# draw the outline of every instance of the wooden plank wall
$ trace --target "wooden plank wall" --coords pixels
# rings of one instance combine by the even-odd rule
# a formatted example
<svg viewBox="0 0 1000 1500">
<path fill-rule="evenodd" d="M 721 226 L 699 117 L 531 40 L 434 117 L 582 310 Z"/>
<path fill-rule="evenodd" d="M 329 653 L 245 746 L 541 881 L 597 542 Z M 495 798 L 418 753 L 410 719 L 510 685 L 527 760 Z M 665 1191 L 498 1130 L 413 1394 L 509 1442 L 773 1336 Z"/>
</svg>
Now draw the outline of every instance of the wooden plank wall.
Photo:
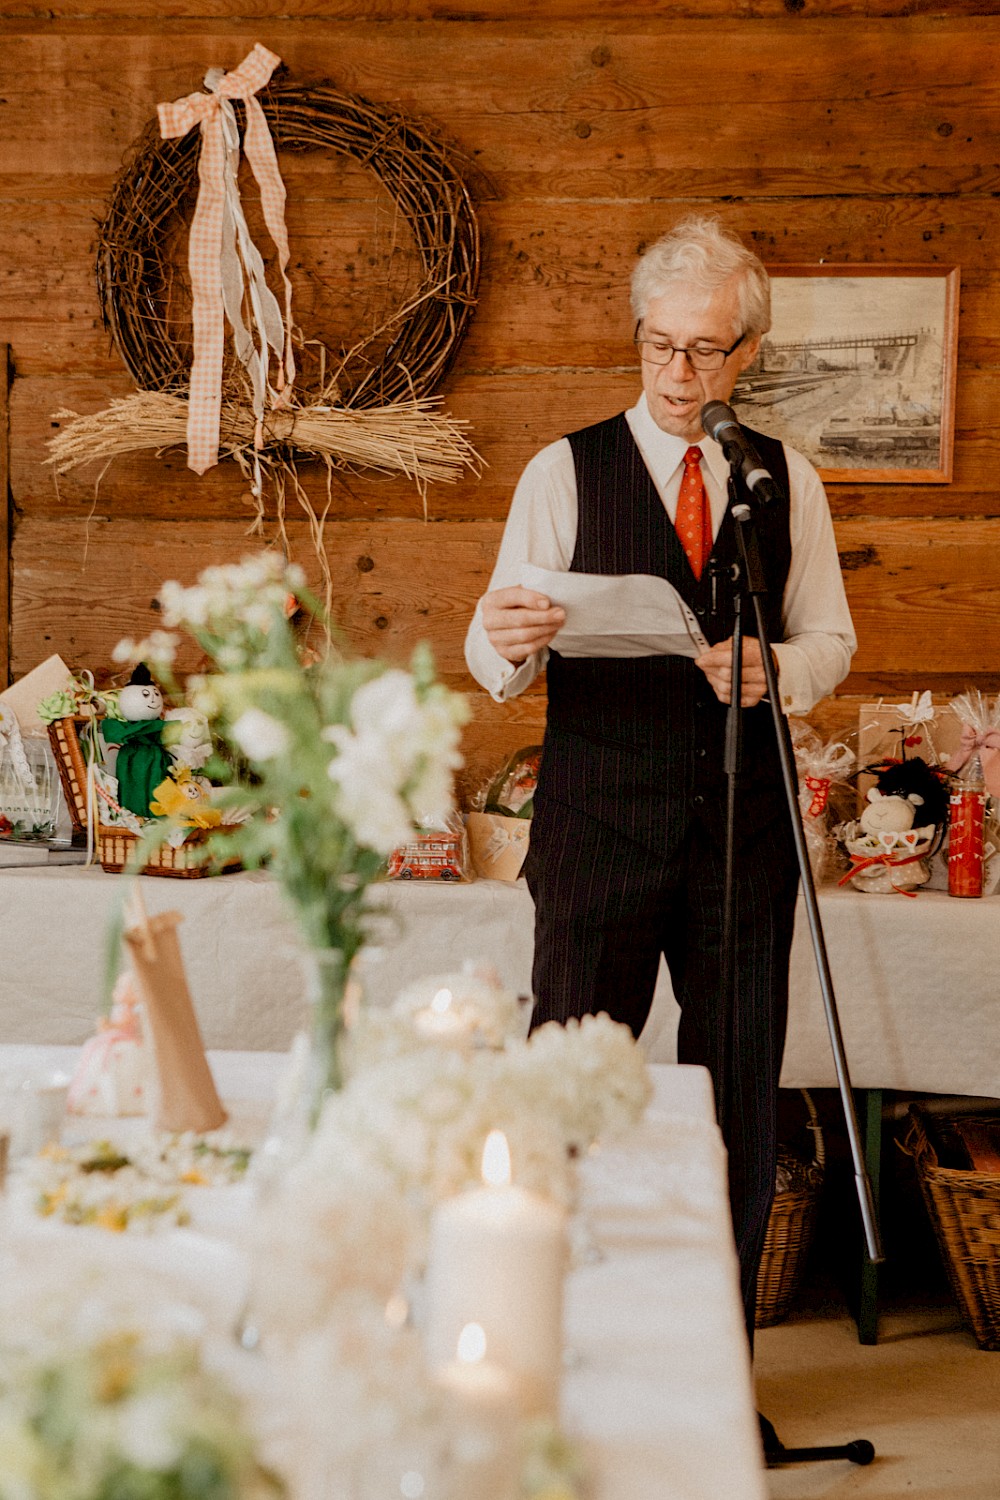
<svg viewBox="0 0 1000 1500">
<path fill-rule="evenodd" d="M 444 392 L 449 409 L 470 421 L 486 466 L 481 478 L 430 490 L 428 523 L 406 483 L 353 476 L 335 487 L 327 536 L 339 617 L 360 649 L 405 654 L 417 638 L 430 638 L 448 680 L 469 687 L 461 646 L 472 603 L 485 586 L 513 483 L 532 451 L 568 430 L 628 405 L 636 385 L 626 281 L 636 253 L 685 211 L 715 211 L 773 264 L 824 261 L 959 264 L 962 277 L 954 480 L 945 486 L 842 484 L 829 490 L 861 642 L 851 677 L 815 718 L 832 729 L 854 719 L 859 696 L 1000 687 L 1000 447 L 994 430 L 1000 402 L 1000 21 L 993 0 L 642 0 L 283 0 L 279 20 L 261 0 L 45 0 L 1 0 L 0 18 L 0 338 L 11 345 L 10 483 L 14 507 L 10 663 L 16 677 L 54 650 L 100 674 L 119 635 L 143 633 L 156 622 L 152 601 L 163 577 L 191 578 L 203 563 L 242 555 L 249 511 L 239 473 L 224 466 L 200 480 L 185 471 L 183 455 L 116 462 L 100 481 L 86 471 L 55 484 L 44 448 L 61 408 L 94 411 L 132 386 L 101 328 L 92 268 L 95 231 L 124 152 L 161 102 L 195 90 L 209 65 L 234 66 L 258 39 L 280 54 L 299 81 L 328 81 L 419 117 L 467 158 L 485 241 L 481 305 Z M 350 221 L 360 173 L 329 163 L 286 162 L 292 239 L 303 304 L 318 283 L 334 284 L 348 304 L 372 303 Z M 542 687 L 502 710 L 478 693 L 468 744 L 472 780 L 510 748 L 538 739 L 545 709 Z M 301 525 L 291 535 L 300 556 L 309 551 Z"/>
</svg>

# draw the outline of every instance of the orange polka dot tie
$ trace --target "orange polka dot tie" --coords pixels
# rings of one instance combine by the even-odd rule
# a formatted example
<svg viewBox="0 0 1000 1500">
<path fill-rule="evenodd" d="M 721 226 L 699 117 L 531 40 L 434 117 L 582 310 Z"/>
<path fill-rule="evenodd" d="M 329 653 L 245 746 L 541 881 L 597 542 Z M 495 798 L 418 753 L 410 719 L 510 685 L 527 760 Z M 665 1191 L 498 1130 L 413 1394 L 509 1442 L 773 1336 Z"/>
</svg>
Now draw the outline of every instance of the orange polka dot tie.
<svg viewBox="0 0 1000 1500">
<path fill-rule="evenodd" d="M 675 524 L 675 529 L 689 560 L 695 578 L 700 579 L 705 564 L 712 550 L 712 524 L 708 497 L 700 466 L 702 454 L 698 446 L 690 446 L 684 454 L 684 471 L 679 492 Z"/>
</svg>

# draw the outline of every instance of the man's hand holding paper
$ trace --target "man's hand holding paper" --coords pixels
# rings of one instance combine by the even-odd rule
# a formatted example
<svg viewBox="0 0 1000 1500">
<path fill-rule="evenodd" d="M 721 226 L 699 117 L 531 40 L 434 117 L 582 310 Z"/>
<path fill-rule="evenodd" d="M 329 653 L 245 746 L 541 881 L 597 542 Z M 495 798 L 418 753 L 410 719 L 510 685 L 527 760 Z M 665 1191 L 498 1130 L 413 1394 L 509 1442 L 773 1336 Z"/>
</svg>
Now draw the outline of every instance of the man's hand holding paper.
<svg viewBox="0 0 1000 1500">
<path fill-rule="evenodd" d="M 564 620 L 547 638 L 531 647 L 532 651 L 549 644 L 565 657 L 632 657 L 648 655 L 673 654 L 697 658 L 710 649 L 692 610 L 667 580 L 651 575 L 608 576 L 546 570 L 526 563 L 521 568 L 522 591 L 533 599 L 543 598 L 564 612 Z M 501 590 L 486 598 L 495 599 L 518 590 Z M 554 624 L 550 608 L 545 629 Z"/>
<path fill-rule="evenodd" d="M 504 659 L 514 664 L 521 663 L 550 644 L 565 620 L 565 611 L 559 606 L 554 606 L 545 595 L 530 587 L 513 586 L 492 591 L 484 596 L 482 606 L 483 625 L 492 646 Z"/>
</svg>

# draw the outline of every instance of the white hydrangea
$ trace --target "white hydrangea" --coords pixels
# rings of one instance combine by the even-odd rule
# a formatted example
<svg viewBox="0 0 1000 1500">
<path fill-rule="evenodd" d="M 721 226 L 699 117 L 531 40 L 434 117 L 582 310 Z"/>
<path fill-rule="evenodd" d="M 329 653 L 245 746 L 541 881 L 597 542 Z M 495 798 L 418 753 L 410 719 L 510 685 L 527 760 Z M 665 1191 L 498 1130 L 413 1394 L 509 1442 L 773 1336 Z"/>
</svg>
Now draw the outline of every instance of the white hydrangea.
<svg viewBox="0 0 1000 1500">
<path fill-rule="evenodd" d="M 641 1118 L 651 1093 L 648 1069 L 629 1029 L 602 1015 L 564 1026 L 553 1024 L 541 1028 L 526 1041 L 512 1039 L 501 1049 L 482 1048 L 469 1052 L 445 1045 L 396 1050 L 388 1043 L 379 1062 L 355 1071 L 346 1088 L 328 1100 L 301 1170 L 318 1182 L 336 1169 L 347 1141 L 376 1168 L 392 1175 L 401 1194 L 414 1195 L 425 1218 L 434 1203 L 479 1179 L 482 1148 L 490 1129 L 502 1129 L 508 1137 L 517 1182 L 566 1205 L 572 1202 L 575 1178 L 572 1158 L 600 1139 L 607 1139 Z M 382 1022 L 382 1035 L 393 1024 L 412 1033 L 411 1017 L 403 1008 Z"/>
<path fill-rule="evenodd" d="M 159 597 L 165 622 L 171 626 L 186 626 L 194 630 L 238 624 L 261 631 L 268 630 L 274 608 L 282 609 L 288 596 L 301 590 L 305 584 L 304 574 L 296 564 L 289 564 L 277 552 L 262 552 L 247 557 L 240 564 L 211 566 L 203 570 L 197 585 L 187 588 L 175 581 L 164 582 Z"/>
<path fill-rule="evenodd" d="M 331 725 L 324 730 L 324 737 L 338 750 L 328 769 L 337 790 L 335 805 L 340 816 L 350 826 L 358 842 L 386 855 L 407 839 L 415 823 L 435 819 L 451 810 L 453 772 L 463 763 L 459 750 L 460 728 L 467 718 L 467 706 L 459 696 L 436 688 L 421 699 L 411 673 L 392 668 L 357 688 L 351 703 L 350 725 Z"/>
<path fill-rule="evenodd" d="M 241 750 L 253 760 L 264 761 L 281 757 L 287 753 L 291 744 L 291 736 L 286 726 L 273 716 L 258 708 L 252 707 L 245 710 L 232 725 L 231 735 Z"/>
</svg>

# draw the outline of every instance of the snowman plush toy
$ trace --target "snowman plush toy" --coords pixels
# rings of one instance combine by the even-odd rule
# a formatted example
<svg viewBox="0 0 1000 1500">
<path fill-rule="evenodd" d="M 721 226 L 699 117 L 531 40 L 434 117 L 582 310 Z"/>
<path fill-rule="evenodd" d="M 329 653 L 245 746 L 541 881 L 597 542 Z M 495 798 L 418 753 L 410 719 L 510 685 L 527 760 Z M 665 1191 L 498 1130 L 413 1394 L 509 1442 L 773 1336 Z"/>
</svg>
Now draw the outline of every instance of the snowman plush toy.
<svg viewBox="0 0 1000 1500">
<path fill-rule="evenodd" d="M 881 770 L 876 784 L 867 792 L 867 805 L 858 819 L 837 829 L 852 860 L 851 884 L 860 890 L 879 892 L 910 891 L 926 883 L 930 876 L 928 861 L 946 819 L 947 797 L 940 779 L 922 758 L 915 757 Z"/>
<path fill-rule="evenodd" d="M 119 718 L 105 718 L 101 723 L 101 733 L 107 744 L 119 746 L 115 770 L 118 781 L 118 799 L 121 806 L 148 820 L 155 790 L 165 778 L 172 763 L 170 754 L 163 744 L 163 696 L 145 664 L 138 664 L 129 681 L 118 693 Z"/>
</svg>

